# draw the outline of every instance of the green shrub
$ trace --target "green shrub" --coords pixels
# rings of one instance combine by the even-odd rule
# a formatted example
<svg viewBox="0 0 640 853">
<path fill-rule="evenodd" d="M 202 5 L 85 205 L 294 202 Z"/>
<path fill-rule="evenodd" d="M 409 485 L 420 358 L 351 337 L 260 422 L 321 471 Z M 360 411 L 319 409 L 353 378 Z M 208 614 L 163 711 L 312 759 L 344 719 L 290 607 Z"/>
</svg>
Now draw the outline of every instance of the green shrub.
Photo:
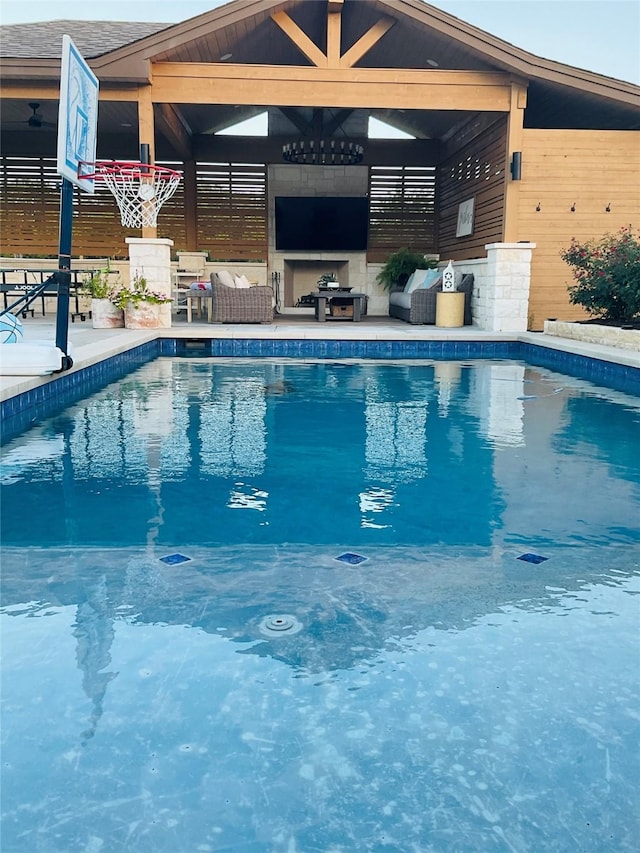
<svg viewBox="0 0 640 853">
<path fill-rule="evenodd" d="M 569 247 L 560 253 L 563 260 L 570 265 L 576 283 L 568 287 L 570 301 L 585 308 L 587 312 L 597 318 L 622 323 L 634 323 L 640 319 L 640 242 L 630 227 L 624 227 L 616 234 L 605 234 L 602 238 L 578 242 L 574 237 Z"/>
<path fill-rule="evenodd" d="M 390 255 L 378 274 L 377 279 L 386 290 L 391 290 L 395 287 L 403 286 L 411 274 L 417 269 L 429 269 L 437 267 L 437 261 L 431 259 L 427 260 L 423 254 L 411 251 L 406 248 L 402 248 Z"/>
</svg>

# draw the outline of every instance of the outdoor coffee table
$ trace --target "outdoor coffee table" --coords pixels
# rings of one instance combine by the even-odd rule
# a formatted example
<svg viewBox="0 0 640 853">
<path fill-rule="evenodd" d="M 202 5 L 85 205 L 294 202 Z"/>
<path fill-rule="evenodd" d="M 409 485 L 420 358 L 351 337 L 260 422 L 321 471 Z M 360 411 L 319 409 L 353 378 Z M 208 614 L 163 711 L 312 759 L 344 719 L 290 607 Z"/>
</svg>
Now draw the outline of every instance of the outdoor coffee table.
<svg viewBox="0 0 640 853">
<path fill-rule="evenodd" d="M 337 314 L 330 317 L 331 319 L 342 320 L 350 320 L 354 322 L 360 322 L 362 311 L 362 305 L 367 295 L 363 293 L 354 293 L 346 290 L 338 291 L 324 291 L 315 292 L 309 295 L 314 300 L 315 318 L 317 322 L 326 322 L 327 308 L 330 303 L 352 309 L 351 311 L 342 315 Z"/>
</svg>

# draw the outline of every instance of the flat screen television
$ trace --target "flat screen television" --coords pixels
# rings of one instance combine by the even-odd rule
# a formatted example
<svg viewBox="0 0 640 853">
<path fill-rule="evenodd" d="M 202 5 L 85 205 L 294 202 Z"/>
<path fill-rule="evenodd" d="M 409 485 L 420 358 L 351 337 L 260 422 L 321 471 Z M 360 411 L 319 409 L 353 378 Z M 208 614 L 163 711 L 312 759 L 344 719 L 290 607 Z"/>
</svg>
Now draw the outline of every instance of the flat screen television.
<svg viewBox="0 0 640 853">
<path fill-rule="evenodd" d="M 282 251 L 362 251 L 367 249 L 369 214 L 369 201 L 367 197 L 353 197 L 275 197 L 275 208 L 276 249 Z"/>
</svg>

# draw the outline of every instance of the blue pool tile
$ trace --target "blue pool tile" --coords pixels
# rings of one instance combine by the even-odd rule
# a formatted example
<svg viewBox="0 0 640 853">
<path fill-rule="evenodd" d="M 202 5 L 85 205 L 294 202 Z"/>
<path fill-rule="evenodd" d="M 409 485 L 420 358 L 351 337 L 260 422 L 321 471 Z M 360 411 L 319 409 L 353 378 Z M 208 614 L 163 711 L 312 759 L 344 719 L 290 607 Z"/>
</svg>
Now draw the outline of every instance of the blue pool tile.
<svg viewBox="0 0 640 853">
<path fill-rule="evenodd" d="M 534 564 L 539 564 L 549 559 L 549 558 L 539 555 L 532 553 L 526 553 L 517 557 L 517 559 L 528 562 Z"/>
<path fill-rule="evenodd" d="M 521 359 L 528 364 L 562 372 L 635 395 L 640 394 L 640 369 L 552 349 L 535 344 L 507 341 L 348 341 L 297 340 L 211 339 L 203 343 L 206 354 L 215 357 L 293 357 L 321 358 L 466 359 L 498 358 Z M 119 379 L 134 369 L 161 355 L 189 354 L 183 342 L 168 338 L 152 341 L 70 374 L 63 374 L 55 380 L 0 403 L 0 411 L 3 427 L 3 441 L 7 441 L 34 423 L 92 393 L 102 386 Z"/>
<path fill-rule="evenodd" d="M 334 558 L 337 561 L 339 561 L 349 565 L 357 565 L 366 561 L 369 559 L 368 557 L 350 552 L 346 552 Z"/>
<path fill-rule="evenodd" d="M 160 561 L 168 565 L 178 565 L 185 562 L 191 561 L 192 558 L 179 553 L 175 553 L 159 558 Z"/>
</svg>

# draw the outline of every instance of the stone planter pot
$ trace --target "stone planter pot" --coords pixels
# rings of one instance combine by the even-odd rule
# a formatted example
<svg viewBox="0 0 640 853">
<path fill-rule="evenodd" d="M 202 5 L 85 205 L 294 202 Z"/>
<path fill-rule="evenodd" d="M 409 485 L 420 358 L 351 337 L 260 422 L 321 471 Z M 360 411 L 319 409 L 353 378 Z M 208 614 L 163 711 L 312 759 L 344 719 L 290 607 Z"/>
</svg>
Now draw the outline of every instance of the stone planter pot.
<svg viewBox="0 0 640 853">
<path fill-rule="evenodd" d="M 160 327 L 159 319 L 160 315 L 160 304 L 145 302 L 140 302 L 136 307 L 132 304 L 126 306 L 124 310 L 124 324 L 126 329 L 151 329 Z"/>
<path fill-rule="evenodd" d="M 99 299 L 93 298 L 91 302 L 92 324 L 93 328 L 99 329 L 118 328 L 124 327 L 124 317 L 123 310 L 116 307 L 110 300 L 105 298 Z"/>
</svg>

